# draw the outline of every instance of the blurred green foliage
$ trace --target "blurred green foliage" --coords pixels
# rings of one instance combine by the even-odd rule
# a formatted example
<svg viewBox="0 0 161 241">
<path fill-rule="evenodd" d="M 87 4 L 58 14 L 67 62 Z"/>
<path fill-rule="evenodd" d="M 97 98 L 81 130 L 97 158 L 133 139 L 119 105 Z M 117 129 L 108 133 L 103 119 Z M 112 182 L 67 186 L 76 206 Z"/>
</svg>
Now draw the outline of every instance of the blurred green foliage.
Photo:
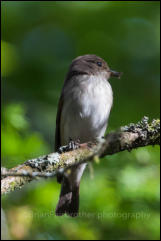
<svg viewBox="0 0 161 241">
<path fill-rule="evenodd" d="M 114 93 L 114 105 L 110 118 L 108 131 L 113 130 L 130 122 L 138 122 L 145 114 L 151 118 L 158 118 L 160 113 L 159 103 L 160 93 L 159 89 L 160 81 L 160 55 L 159 51 L 160 45 L 160 5 L 159 1 L 92 1 L 52 2 L 44 1 L 40 2 L 2 1 L 2 40 L 1 44 L 2 90 L 2 165 L 8 168 L 24 162 L 26 160 L 53 151 L 56 113 L 58 100 L 63 81 L 69 65 L 72 59 L 79 55 L 88 54 L 97 54 L 106 60 L 112 69 L 125 72 L 121 80 L 111 80 Z M 99 239 L 108 240 L 118 239 L 133 240 L 159 240 L 159 147 L 148 147 L 129 152 L 125 152 L 104 158 L 99 164 L 94 164 L 94 177 L 90 178 L 88 167 L 82 179 L 80 194 L 80 217 L 73 219 L 66 216 L 55 218 L 54 211 L 59 195 L 60 186 L 54 179 L 35 181 L 25 186 L 22 190 L 11 193 L 2 198 L 2 205 L 7 215 L 11 234 L 14 239 L 25 239 L 48 240 L 60 239 L 73 240 L 95 240 Z"/>
</svg>

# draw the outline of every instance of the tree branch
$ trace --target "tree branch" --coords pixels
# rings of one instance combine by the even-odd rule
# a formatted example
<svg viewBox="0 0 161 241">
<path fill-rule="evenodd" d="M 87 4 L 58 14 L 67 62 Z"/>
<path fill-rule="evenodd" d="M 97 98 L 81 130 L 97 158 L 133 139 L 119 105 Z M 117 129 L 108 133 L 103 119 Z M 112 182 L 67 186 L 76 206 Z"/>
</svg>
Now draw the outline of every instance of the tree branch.
<svg viewBox="0 0 161 241">
<path fill-rule="evenodd" d="M 66 152 L 61 153 L 53 153 L 46 155 L 27 161 L 23 164 L 8 170 L 4 169 L 0 171 L 3 178 L 1 182 L 1 194 L 7 193 L 16 189 L 21 188 L 24 184 L 29 182 L 38 177 L 53 177 L 59 174 L 63 174 L 66 170 L 72 166 L 74 166 L 91 161 L 93 161 L 103 156 L 110 155 L 126 150 L 130 151 L 136 148 L 151 145 L 160 145 L 160 120 L 154 120 L 150 123 L 148 122 L 148 118 L 144 117 L 141 121 L 136 124 L 129 124 L 128 126 L 122 127 L 119 131 L 110 133 L 107 135 L 102 143 L 91 142 L 80 144 L 80 147 L 78 149 Z M 68 149 L 68 146 L 63 147 L 64 150 Z"/>
</svg>

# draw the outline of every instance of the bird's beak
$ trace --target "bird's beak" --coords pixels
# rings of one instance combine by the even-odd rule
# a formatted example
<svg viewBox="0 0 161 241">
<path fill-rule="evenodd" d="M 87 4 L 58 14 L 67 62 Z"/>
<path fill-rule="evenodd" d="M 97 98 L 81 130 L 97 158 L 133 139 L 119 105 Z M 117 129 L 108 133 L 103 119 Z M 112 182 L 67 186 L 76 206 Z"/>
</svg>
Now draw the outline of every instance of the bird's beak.
<svg viewBox="0 0 161 241">
<path fill-rule="evenodd" d="M 120 78 L 123 73 L 121 72 L 119 72 L 111 70 L 109 72 L 111 73 L 111 77 L 117 77 L 119 80 Z"/>
</svg>

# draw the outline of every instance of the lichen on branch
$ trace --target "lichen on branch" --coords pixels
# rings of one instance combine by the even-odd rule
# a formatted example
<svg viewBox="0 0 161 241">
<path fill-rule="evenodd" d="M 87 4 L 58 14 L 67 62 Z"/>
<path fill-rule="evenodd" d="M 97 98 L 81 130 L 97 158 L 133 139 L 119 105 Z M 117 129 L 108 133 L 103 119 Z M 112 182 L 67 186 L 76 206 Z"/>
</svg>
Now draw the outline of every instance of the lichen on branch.
<svg viewBox="0 0 161 241">
<path fill-rule="evenodd" d="M 52 177 L 57 175 L 58 173 L 62 175 L 64 171 L 72 166 L 78 165 L 82 163 L 91 162 L 95 160 L 96 158 L 114 154 L 126 150 L 130 151 L 136 148 L 151 145 L 160 145 L 160 120 L 158 119 L 153 121 L 149 123 L 149 119 L 145 116 L 141 121 L 136 124 L 131 123 L 127 126 L 121 127 L 119 131 L 109 133 L 105 137 L 103 143 L 90 142 L 86 143 L 82 143 L 78 149 L 65 152 L 61 154 L 56 152 L 33 159 L 27 161 L 23 164 L 8 170 L 5 169 L 1 170 L 1 175 L 3 178 L 1 181 L 1 193 L 3 194 L 21 188 L 24 184 L 29 182 L 38 177 Z"/>
</svg>

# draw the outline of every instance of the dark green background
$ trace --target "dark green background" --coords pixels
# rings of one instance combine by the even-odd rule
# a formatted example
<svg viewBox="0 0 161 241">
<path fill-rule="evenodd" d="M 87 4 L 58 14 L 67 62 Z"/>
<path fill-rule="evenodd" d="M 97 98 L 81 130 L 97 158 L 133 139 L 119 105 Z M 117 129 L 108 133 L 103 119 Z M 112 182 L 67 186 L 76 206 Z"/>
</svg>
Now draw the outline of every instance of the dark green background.
<svg viewBox="0 0 161 241">
<path fill-rule="evenodd" d="M 160 92 L 160 18 L 159 1 L 123 1 L 59 2 L 38 1 L 33 2 L 3 1 L 2 6 L 2 41 L 1 46 L 2 56 L 2 164 L 6 167 L 11 167 L 23 162 L 27 159 L 52 152 L 54 145 L 55 122 L 58 100 L 65 75 L 73 58 L 85 54 L 95 54 L 104 58 L 112 69 L 124 72 L 121 80 L 111 79 L 111 83 L 114 93 L 114 105 L 110 116 L 108 132 L 131 122 L 137 122 L 145 115 L 154 118 L 159 118 L 160 112 L 159 104 Z M 104 158 L 99 165 L 93 164 L 94 173 L 88 167 L 82 181 L 80 191 L 80 211 L 83 216 L 74 219 L 67 217 L 54 217 L 54 211 L 58 198 L 60 187 L 55 180 L 45 180 L 32 182 L 21 190 L 9 194 L 2 199 L 2 204 L 6 213 L 12 237 L 16 239 L 40 239 L 44 240 L 65 239 L 69 240 L 78 239 L 136 240 L 159 239 L 159 147 L 148 147 L 135 150 L 130 153 L 126 152 Z"/>
</svg>

